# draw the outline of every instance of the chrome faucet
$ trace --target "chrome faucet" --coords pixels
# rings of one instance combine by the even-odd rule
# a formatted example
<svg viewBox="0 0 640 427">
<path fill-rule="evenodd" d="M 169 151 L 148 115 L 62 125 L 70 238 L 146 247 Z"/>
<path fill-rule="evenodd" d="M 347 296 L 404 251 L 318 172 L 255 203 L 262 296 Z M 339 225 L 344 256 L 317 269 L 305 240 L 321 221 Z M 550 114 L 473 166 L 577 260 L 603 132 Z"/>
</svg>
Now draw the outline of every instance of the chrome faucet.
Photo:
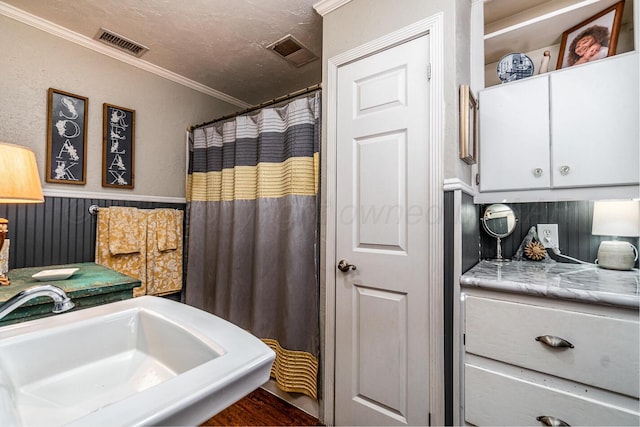
<svg viewBox="0 0 640 427">
<path fill-rule="evenodd" d="M 56 286 L 47 284 L 43 285 L 39 285 L 28 288 L 18 293 L 5 302 L 0 307 L 0 320 L 23 304 L 32 299 L 41 296 L 48 296 L 54 300 L 54 306 L 52 312 L 58 314 L 70 310 L 75 306 L 74 304 L 62 289 Z"/>
</svg>

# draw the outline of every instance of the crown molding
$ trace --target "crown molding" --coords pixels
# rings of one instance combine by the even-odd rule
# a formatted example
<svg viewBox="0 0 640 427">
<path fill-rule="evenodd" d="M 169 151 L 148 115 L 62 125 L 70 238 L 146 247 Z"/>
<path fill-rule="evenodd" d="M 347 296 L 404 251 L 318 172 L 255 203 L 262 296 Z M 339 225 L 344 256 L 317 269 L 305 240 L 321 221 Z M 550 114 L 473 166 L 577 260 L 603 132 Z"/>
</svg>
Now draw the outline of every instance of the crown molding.
<svg viewBox="0 0 640 427">
<path fill-rule="evenodd" d="M 325 15 L 342 6 L 350 2 L 352 0 L 321 0 L 313 5 L 313 7 L 317 13 L 324 17 Z"/>
<path fill-rule="evenodd" d="M 223 101 L 244 108 L 250 108 L 252 105 L 219 91 L 168 70 L 127 54 L 111 48 L 97 41 L 17 8 L 4 2 L 0 1 L 0 14 L 51 34 L 94 51 L 138 68 Z"/>
</svg>

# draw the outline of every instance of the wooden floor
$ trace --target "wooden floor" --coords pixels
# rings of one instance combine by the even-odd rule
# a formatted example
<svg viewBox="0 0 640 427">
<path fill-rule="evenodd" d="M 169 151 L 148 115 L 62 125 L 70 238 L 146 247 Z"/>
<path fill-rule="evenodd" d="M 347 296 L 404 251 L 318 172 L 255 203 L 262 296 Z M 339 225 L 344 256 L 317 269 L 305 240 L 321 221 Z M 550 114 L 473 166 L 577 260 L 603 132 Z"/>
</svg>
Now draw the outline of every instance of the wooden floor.
<svg viewBox="0 0 640 427">
<path fill-rule="evenodd" d="M 224 410 L 203 424 L 203 426 L 323 426 L 318 420 L 305 412 L 300 410 L 292 405 L 264 390 L 259 388 L 235 404 Z"/>
</svg>

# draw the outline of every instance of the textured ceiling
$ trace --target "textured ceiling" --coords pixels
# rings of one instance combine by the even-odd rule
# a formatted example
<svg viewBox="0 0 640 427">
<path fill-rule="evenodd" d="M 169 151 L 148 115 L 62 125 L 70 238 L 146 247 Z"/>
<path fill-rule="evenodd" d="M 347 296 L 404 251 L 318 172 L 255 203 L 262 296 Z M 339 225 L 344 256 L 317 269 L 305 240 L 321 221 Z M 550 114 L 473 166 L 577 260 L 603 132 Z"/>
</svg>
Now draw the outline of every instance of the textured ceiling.
<svg viewBox="0 0 640 427">
<path fill-rule="evenodd" d="M 321 82 L 321 60 L 316 60 L 298 69 L 265 47 L 290 33 L 314 54 L 321 58 L 322 36 L 322 19 L 311 6 L 318 0 L 185 0 L 3 0 L 8 4 L 75 32 L 91 38 L 103 27 L 151 48 L 141 59 L 176 73 L 249 104 L 254 105 Z"/>
</svg>

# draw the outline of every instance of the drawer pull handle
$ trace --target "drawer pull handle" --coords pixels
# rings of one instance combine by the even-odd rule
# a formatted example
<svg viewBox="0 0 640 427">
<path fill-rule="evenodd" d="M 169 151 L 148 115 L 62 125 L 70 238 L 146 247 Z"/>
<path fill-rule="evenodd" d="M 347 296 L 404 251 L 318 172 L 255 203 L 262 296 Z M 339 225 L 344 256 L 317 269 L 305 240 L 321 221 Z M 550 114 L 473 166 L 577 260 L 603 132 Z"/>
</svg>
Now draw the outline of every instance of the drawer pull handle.
<svg viewBox="0 0 640 427">
<path fill-rule="evenodd" d="M 571 425 L 562 420 L 558 418 L 550 416 L 539 416 L 535 418 L 544 425 L 547 426 L 569 426 Z"/>
<path fill-rule="evenodd" d="M 549 335 L 542 335 L 544 336 L 539 336 L 534 339 L 540 342 L 551 347 L 557 348 L 561 348 L 565 347 L 574 348 L 574 345 L 568 341 L 558 337 Z"/>
</svg>

